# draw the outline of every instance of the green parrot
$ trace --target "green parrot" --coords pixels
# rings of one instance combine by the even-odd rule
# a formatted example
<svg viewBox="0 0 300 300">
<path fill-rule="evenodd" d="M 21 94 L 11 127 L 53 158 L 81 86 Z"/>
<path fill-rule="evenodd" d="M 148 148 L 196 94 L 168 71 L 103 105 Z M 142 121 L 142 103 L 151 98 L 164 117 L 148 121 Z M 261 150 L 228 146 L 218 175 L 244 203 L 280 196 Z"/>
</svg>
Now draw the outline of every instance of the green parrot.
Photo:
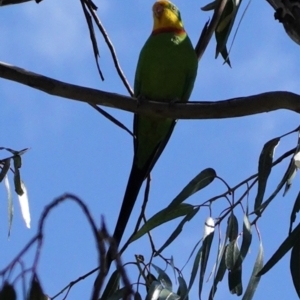
<svg viewBox="0 0 300 300">
<path fill-rule="evenodd" d="M 134 87 L 134 91 L 135 97 L 144 99 L 143 101 L 151 100 L 171 103 L 175 101 L 182 102 L 187 102 L 192 91 L 197 72 L 198 64 L 197 56 L 190 40 L 184 29 L 179 10 L 171 2 L 164 0 L 159 0 L 153 6 L 153 12 L 154 24 L 152 32 L 141 51 L 138 62 L 135 76 Z M 118 220 L 113 236 L 117 247 L 119 245 L 128 221 L 143 182 L 148 176 L 165 147 L 171 135 L 176 123 L 174 119 L 152 116 L 146 116 L 134 115 L 134 152 L 133 163 Z M 108 260 L 108 269 L 112 259 L 111 256 Z"/>
</svg>

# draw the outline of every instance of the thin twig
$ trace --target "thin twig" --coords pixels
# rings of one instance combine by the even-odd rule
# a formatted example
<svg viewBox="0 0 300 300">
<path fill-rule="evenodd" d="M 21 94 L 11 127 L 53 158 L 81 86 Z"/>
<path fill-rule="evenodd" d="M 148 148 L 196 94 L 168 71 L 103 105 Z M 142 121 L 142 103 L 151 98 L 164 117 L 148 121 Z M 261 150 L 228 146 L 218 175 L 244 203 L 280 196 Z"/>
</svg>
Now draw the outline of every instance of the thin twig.
<svg viewBox="0 0 300 300">
<path fill-rule="evenodd" d="M 87 3 L 88 8 L 94 19 L 111 53 L 113 61 L 121 80 L 123 83 L 129 94 L 133 97 L 134 94 L 124 74 L 118 61 L 116 53 L 113 45 L 110 39 L 109 38 L 107 33 L 105 29 L 97 15 L 94 9 L 88 4 Z"/>
</svg>

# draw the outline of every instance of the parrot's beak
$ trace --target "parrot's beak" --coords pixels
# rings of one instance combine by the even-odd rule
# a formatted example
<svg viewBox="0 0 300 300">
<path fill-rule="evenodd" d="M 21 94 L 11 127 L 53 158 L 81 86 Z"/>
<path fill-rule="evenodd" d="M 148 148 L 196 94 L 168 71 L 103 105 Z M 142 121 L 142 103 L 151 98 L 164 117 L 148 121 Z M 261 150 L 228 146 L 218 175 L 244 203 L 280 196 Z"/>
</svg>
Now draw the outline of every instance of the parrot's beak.
<svg viewBox="0 0 300 300">
<path fill-rule="evenodd" d="M 162 14 L 163 14 L 164 8 L 164 6 L 158 3 L 155 3 L 153 7 L 153 12 L 154 16 L 158 19 L 160 19 Z"/>
</svg>

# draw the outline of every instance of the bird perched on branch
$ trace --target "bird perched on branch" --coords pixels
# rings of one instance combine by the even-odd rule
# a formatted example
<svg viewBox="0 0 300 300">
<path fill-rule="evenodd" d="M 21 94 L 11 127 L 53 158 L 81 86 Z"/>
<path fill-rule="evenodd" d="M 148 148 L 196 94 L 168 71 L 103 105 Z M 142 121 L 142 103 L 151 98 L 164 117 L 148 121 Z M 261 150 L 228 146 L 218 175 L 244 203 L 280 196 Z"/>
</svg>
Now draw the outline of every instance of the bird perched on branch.
<svg viewBox="0 0 300 300">
<path fill-rule="evenodd" d="M 196 53 L 188 36 L 184 28 L 180 13 L 177 7 L 167 0 L 158 0 L 153 6 L 153 15 L 154 23 L 152 32 L 142 49 L 139 58 L 136 71 L 134 85 L 134 91 L 135 97 L 143 99 L 143 101 L 151 100 L 171 103 L 175 101 L 178 102 L 187 102 L 192 91 L 197 72 L 198 65 L 198 61 Z M 135 114 L 134 119 L 134 152 L 133 163 L 118 220 L 113 236 L 117 246 L 119 245 L 134 205 L 144 180 L 146 179 L 163 151 L 173 131 L 176 121 L 173 119 L 154 116 L 142 116 Z M 113 259 L 111 251 L 108 254 L 107 267 L 109 267 Z"/>
</svg>

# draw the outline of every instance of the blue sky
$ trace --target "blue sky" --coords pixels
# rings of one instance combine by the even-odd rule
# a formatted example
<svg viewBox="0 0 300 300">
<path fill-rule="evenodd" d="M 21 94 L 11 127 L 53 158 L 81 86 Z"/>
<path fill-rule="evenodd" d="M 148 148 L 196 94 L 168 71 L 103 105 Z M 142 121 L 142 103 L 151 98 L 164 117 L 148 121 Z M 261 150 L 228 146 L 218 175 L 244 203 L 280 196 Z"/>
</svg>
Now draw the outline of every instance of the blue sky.
<svg viewBox="0 0 300 300">
<path fill-rule="evenodd" d="M 55 198 L 66 192 L 74 193 L 84 200 L 98 223 L 103 215 L 110 231 L 114 228 L 132 162 L 132 141 L 130 136 L 99 115 L 86 104 L 51 96 L 7 80 L 0 79 L 1 119 L 1 145 L 18 150 L 30 146 L 30 151 L 24 155 L 21 173 L 28 190 L 32 222 L 31 230 L 26 228 L 21 217 L 18 202 L 15 196 L 15 213 L 11 236 L 7 239 L 7 210 L 6 193 L 3 183 L 0 195 L 0 231 L 1 247 L 0 266 L 1 270 L 15 256 L 36 232 L 39 217 L 45 206 Z M 95 64 L 87 28 L 79 1 L 42 1 L 38 6 L 35 2 L 0 8 L 0 60 L 59 80 L 121 94 L 128 95 L 115 71 L 110 54 L 102 38 L 98 35 L 101 59 L 100 65 L 106 81 L 101 82 Z M 189 181 L 204 168 L 211 167 L 232 186 L 256 172 L 258 158 L 264 143 L 270 139 L 296 128 L 299 124 L 299 118 L 296 113 L 284 110 L 247 117 L 223 120 L 213 120 L 179 121 L 168 145 L 153 171 L 149 206 L 146 213 L 148 217 L 166 206 Z M 274 21 L 272 8 L 265 1 L 253 1 L 241 25 L 231 53 L 232 69 L 224 65 L 221 58 L 214 60 L 215 42 L 213 38 L 201 61 L 191 101 L 213 101 L 277 90 L 285 90 L 300 94 L 299 46 L 290 40 L 279 23 Z M 66 202 L 53 211 L 47 219 L 44 244 L 38 271 L 45 292 L 52 296 L 67 284 L 95 267 L 97 260 L 94 240 L 88 225 L 79 208 L 71 202 Z M 99 6 L 98 13 L 114 45 L 122 68 L 132 85 L 139 51 L 150 33 L 152 26 L 151 8 L 153 1 L 103 1 L 94 2 Z M 270 206 L 259 223 L 265 250 L 265 259 L 269 258 L 286 236 L 291 208 L 298 192 L 299 178 L 296 177 L 291 190 L 285 198 L 278 196 Z M 261 279 L 255 299 L 295 299 L 296 295 L 289 274 L 289 255 Z M 210 211 L 202 209 L 195 219 L 185 226 L 185 230 L 174 244 L 164 251 L 165 257 L 173 256 L 178 267 L 182 267 L 196 242 L 202 237 L 204 222 Z M 179 7 L 190 38 L 195 43 L 203 25 L 211 15 L 199 10 L 206 2 L 177 0 L 175 4 Z M 89 297 L 94 276 L 76 285 L 70 292 L 69 299 L 84 299 Z M 204 191 L 193 196 L 188 202 L 198 204 L 223 191 L 224 187 L 220 182 L 216 182 Z M 148 242 L 146 238 L 130 246 L 123 261 L 133 260 L 133 253 L 143 254 L 149 259 Z M 244 288 L 247 283 L 258 248 L 256 234 L 243 271 Z M 177 222 L 173 222 L 158 230 L 153 230 L 153 236 L 158 248 L 172 231 Z M 276 187 L 289 162 L 285 161 L 272 172 L 267 195 Z M 128 127 L 132 127 L 132 114 L 120 110 L 106 109 Z M 295 135 L 283 140 L 276 150 L 275 158 L 294 146 L 297 139 Z M 225 280 L 219 287 L 216 299 L 230 299 L 236 296 L 230 296 Z M 219 204 L 213 207 L 213 217 L 217 217 L 226 204 L 221 199 Z M 27 267 L 31 266 L 34 250 L 23 257 Z M 142 198 L 140 196 L 132 216 L 133 221 L 138 215 Z M 203 300 L 208 295 L 212 282 L 208 281 L 203 290 Z M 183 270 L 188 281 L 192 262 Z M 255 196 L 255 188 L 248 199 L 252 208 Z M 242 211 L 237 209 L 237 215 L 242 226 Z M 127 237 L 135 224 L 131 222 L 127 232 Z M 162 261 L 156 259 L 155 264 L 164 266 Z M 212 258 L 208 267 L 210 271 L 214 262 Z M 197 289 L 192 292 L 196 300 Z"/>
</svg>

